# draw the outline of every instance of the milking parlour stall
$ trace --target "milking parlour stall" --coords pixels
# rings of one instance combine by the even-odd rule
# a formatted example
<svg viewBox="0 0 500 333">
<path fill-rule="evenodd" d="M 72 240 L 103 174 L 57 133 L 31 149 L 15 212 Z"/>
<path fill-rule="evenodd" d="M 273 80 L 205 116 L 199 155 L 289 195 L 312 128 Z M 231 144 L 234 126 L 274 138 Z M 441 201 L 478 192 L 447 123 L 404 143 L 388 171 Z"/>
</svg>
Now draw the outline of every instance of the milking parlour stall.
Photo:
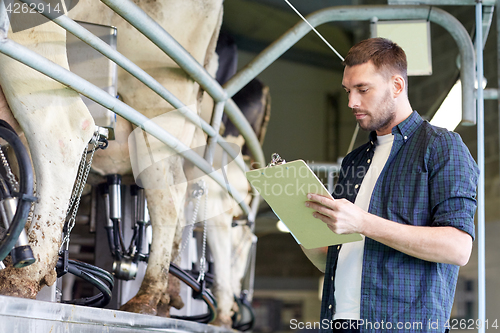
<svg viewBox="0 0 500 333">
<path fill-rule="evenodd" d="M 397 11 L 386 6 L 355 6 L 323 9 L 304 18 L 297 17 L 298 23 L 238 72 L 236 43 L 222 30 L 224 0 L 0 0 L 0 210 L 3 223 L 0 238 L 0 332 L 223 332 L 252 331 L 256 323 L 252 306 L 256 253 L 255 221 L 262 199 L 248 181 L 244 172 L 266 167 L 262 146 L 270 117 L 270 88 L 255 77 L 312 30 L 341 58 L 313 26 L 332 21 L 391 19 L 403 12 L 401 18 L 446 21 L 446 14 L 417 6 Z M 461 48 L 462 90 L 467 96 L 463 108 L 470 108 L 472 90 L 473 57 L 467 48 Z M 463 31 L 447 21 L 448 29 L 459 35 Z M 333 175 L 328 177 L 329 191 L 333 185 Z M 332 52 L 332 61 L 340 61 Z"/>
</svg>

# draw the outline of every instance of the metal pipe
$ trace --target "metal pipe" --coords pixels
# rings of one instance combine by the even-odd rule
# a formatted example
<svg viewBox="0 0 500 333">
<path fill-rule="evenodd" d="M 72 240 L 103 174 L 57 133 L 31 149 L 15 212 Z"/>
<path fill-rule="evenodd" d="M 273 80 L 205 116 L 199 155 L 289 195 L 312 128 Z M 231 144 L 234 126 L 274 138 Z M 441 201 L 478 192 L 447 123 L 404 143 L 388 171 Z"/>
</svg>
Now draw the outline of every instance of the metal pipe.
<svg viewBox="0 0 500 333">
<path fill-rule="evenodd" d="M 494 99 L 498 99 L 498 89 L 496 88 L 488 88 L 483 90 L 483 99 L 487 100 L 486 99 L 490 100 Z"/>
<path fill-rule="evenodd" d="M 424 19 L 440 25 L 448 31 L 455 40 L 459 48 L 461 59 L 462 104 L 462 123 L 471 125 L 475 123 L 474 87 L 475 71 L 474 67 L 475 61 L 473 45 L 467 32 L 460 22 L 450 14 L 436 7 L 424 6 L 341 6 L 323 9 L 307 16 L 308 21 L 314 26 L 333 21 L 358 21 L 362 20 L 369 21 L 374 17 L 381 19 L 403 20 L 408 19 Z M 312 29 L 304 22 L 300 21 L 280 38 L 263 51 L 223 86 L 231 97 L 278 58 Z"/>
<path fill-rule="evenodd" d="M 0 0 L 0 39 L 5 39 L 7 38 L 9 29 L 10 21 L 6 8 L 4 0 Z"/>
<path fill-rule="evenodd" d="M 225 101 L 220 102 L 215 102 L 214 109 L 212 117 L 212 125 L 211 123 L 213 129 L 218 132 L 220 129 L 221 122 L 223 114 Z M 215 152 L 215 147 L 217 143 L 217 138 L 213 137 L 208 138 L 208 142 L 205 153 L 205 160 L 211 165 L 213 165 L 214 154 Z M 225 165 L 221 165 L 221 169 L 225 167 Z"/>
<path fill-rule="evenodd" d="M 484 137 L 484 106 L 482 81 L 484 76 L 483 61 L 483 42 L 482 11 L 482 5 L 481 0 L 478 0 L 476 7 L 476 36 L 477 78 L 478 85 L 477 92 L 477 157 L 480 173 L 478 183 L 478 193 L 477 197 L 478 207 L 478 233 L 477 237 L 478 251 L 478 321 L 484 325 L 480 325 L 478 332 L 485 332 L 484 324 L 486 319 L 485 304 L 485 201 L 485 174 L 484 176 L 485 164 Z"/>
<path fill-rule="evenodd" d="M 494 5 L 485 5 L 483 1 L 483 14 L 482 23 L 483 43 L 483 50 L 487 40 L 491 26 L 494 14 Z"/>
<path fill-rule="evenodd" d="M 145 189 L 139 188 L 137 192 L 138 192 L 137 197 L 137 220 L 138 222 L 147 223 L 148 221 L 147 203 L 144 190 Z"/>
<path fill-rule="evenodd" d="M 27 48 L 8 39 L 0 40 L 0 52 L 27 65 L 84 95 L 121 116 L 142 129 L 170 147 L 182 156 L 197 166 L 225 189 L 227 185 L 218 173 L 212 172 L 212 167 L 201 157 L 158 125 L 126 104 L 111 96 L 106 92 L 71 72 L 57 65 Z M 234 195 L 234 199 L 241 203 L 241 207 L 247 215 L 249 211 L 249 207 L 243 202 L 243 198 L 230 186 Z"/>
<path fill-rule="evenodd" d="M 55 17 L 55 12 L 43 11 L 40 13 L 71 33 L 115 63 L 147 86 L 175 108 L 184 116 L 194 124 L 200 127 L 210 137 L 216 137 L 221 147 L 235 160 L 238 154 L 233 150 L 230 145 L 222 145 L 226 141 L 218 134 L 218 130 L 214 130 L 211 126 L 194 112 L 190 112 L 180 100 L 151 76 L 131 61 L 102 40 L 74 21 L 65 15 Z M 27 4 L 45 4 L 45 1 L 35 0 L 19 0 Z M 239 119 L 238 123 L 245 121 L 244 117 L 241 112 L 234 117 Z M 246 165 L 238 160 L 237 163 L 243 171 L 247 170 Z M 45 5 L 40 8 L 48 8 Z"/>
</svg>

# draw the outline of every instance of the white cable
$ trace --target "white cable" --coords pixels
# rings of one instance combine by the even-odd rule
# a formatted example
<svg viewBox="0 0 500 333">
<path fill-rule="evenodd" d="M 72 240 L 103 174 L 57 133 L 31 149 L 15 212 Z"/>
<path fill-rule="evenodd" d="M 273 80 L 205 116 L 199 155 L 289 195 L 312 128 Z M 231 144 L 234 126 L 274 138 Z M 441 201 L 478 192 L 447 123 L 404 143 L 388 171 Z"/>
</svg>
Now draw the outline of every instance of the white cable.
<svg viewBox="0 0 500 333">
<path fill-rule="evenodd" d="M 306 19 L 288 0 L 284 0 L 297 14 L 303 20 L 307 23 L 316 34 L 320 37 L 323 42 L 327 44 L 332 51 L 342 60 L 340 61 L 344 61 L 344 59 L 328 42 L 309 22 Z"/>
</svg>

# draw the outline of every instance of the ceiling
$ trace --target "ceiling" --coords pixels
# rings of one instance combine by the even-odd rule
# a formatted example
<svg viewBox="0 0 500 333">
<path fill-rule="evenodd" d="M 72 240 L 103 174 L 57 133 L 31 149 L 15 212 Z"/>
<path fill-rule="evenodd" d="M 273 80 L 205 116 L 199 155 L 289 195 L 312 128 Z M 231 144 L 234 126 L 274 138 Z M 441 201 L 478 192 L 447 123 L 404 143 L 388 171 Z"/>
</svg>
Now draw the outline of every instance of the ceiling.
<svg viewBox="0 0 500 333">
<path fill-rule="evenodd" d="M 293 26 L 302 20 L 284 0 L 225 0 L 224 8 L 223 30 L 233 36 L 240 50 L 255 53 L 259 53 Z M 311 32 L 283 55 L 283 59 L 292 60 L 334 70 L 342 70 L 340 62 L 331 60 L 335 55 L 315 33 Z M 341 54 L 346 54 L 353 42 L 355 34 L 364 34 L 368 28 L 368 22 L 337 22 L 320 25 L 317 29 L 326 40 Z M 336 6 L 372 4 L 388 4 L 383 0 L 316 0 L 312 1 L 296 0 L 288 0 L 304 16 L 327 7 Z"/>
</svg>

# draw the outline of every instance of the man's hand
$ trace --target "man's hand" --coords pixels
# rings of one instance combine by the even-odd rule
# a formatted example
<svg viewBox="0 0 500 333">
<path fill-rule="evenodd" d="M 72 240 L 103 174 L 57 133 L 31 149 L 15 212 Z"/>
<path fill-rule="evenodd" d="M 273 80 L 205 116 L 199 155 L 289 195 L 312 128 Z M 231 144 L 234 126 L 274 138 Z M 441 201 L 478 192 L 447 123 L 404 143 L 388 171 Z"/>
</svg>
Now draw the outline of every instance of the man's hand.
<svg viewBox="0 0 500 333">
<path fill-rule="evenodd" d="M 333 200 L 330 198 L 316 194 L 308 194 L 308 199 L 311 201 L 306 201 L 305 205 L 315 210 L 313 214 L 314 217 L 319 219 L 326 223 L 330 230 L 337 234 L 347 234 L 358 233 L 362 234 L 364 229 L 364 224 L 366 220 L 368 213 L 352 203 L 345 199 Z"/>
<path fill-rule="evenodd" d="M 472 237 L 465 232 L 452 226 L 416 226 L 403 224 L 388 220 L 366 212 L 345 199 L 335 200 L 315 194 L 308 194 L 307 206 L 315 210 L 313 215 L 327 224 L 330 230 L 338 234 L 360 233 L 372 239 L 406 254 L 427 261 L 446 263 L 462 266 L 468 262 L 472 249 Z"/>
</svg>

